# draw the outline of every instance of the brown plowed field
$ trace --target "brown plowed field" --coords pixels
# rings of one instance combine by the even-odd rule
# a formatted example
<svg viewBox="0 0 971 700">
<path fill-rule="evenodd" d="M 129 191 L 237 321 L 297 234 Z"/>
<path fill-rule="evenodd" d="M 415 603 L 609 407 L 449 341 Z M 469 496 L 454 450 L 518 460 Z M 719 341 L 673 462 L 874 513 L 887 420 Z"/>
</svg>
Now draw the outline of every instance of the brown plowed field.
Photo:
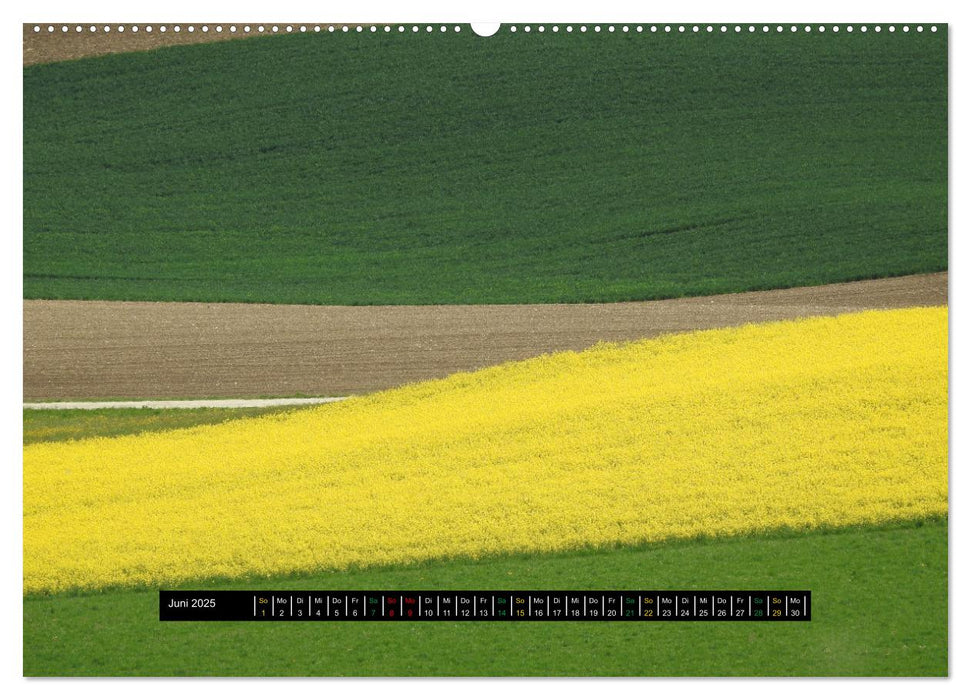
<svg viewBox="0 0 971 700">
<path fill-rule="evenodd" d="M 395 306 L 348 307 L 239 304 L 76 301 L 24 301 L 24 397 L 26 401 L 82 399 L 251 397 L 304 395 L 327 396 L 363 393 L 559 350 L 586 348 L 600 340 L 619 341 L 651 337 L 666 333 L 873 309 L 947 304 L 947 272 L 815 287 L 647 302 L 571 305 Z"/>
<path fill-rule="evenodd" d="M 132 24 L 124 24 L 124 32 L 118 32 L 119 23 L 88 23 L 23 24 L 23 66 L 118 53 L 149 50 L 167 46 L 194 44 L 271 35 L 273 25 L 279 28 L 275 35 L 287 34 L 286 27 L 293 26 L 293 33 L 299 32 L 299 26 L 307 26 L 307 31 L 312 32 L 314 26 L 320 25 L 323 32 L 329 24 L 313 23 L 248 23 L 244 22 L 180 23 L 137 24 L 138 32 L 131 32 Z M 266 30 L 261 34 L 255 29 L 262 24 Z M 250 33 L 245 33 L 242 28 L 249 25 L 251 29 Z M 230 26 L 236 26 L 237 32 L 230 32 Z M 103 31 L 106 24 L 111 28 L 109 32 Z M 152 32 L 145 31 L 146 26 L 152 26 Z M 204 26 L 210 28 L 206 33 L 200 29 Z M 41 31 L 35 33 L 34 26 L 39 26 Z M 53 32 L 47 31 L 50 26 L 55 27 Z M 221 32 L 216 32 L 216 27 L 223 27 Z M 179 32 L 174 31 L 175 26 L 181 27 Z M 195 31 L 187 31 L 190 24 Z M 162 26 L 166 28 L 165 32 L 159 31 Z M 76 31 L 79 25 L 83 31 Z M 61 31 L 66 26 L 68 31 Z"/>
</svg>

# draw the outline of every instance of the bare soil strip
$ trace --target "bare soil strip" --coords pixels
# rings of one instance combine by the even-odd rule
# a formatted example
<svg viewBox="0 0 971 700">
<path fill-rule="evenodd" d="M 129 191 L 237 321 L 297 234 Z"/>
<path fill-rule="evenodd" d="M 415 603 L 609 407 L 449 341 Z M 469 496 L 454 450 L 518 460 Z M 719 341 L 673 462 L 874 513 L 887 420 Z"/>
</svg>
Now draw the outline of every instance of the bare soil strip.
<svg viewBox="0 0 971 700">
<path fill-rule="evenodd" d="M 24 403 L 23 408 L 29 410 L 80 410 L 144 408 L 149 409 L 187 409 L 210 408 L 258 408 L 282 406 L 306 406 L 341 401 L 348 397 L 318 397 L 314 398 L 241 399 L 177 400 L 115 401 L 91 401 Z"/>
<path fill-rule="evenodd" d="M 277 26 L 279 30 L 275 35 L 286 34 L 286 26 L 294 27 L 294 32 L 299 32 L 299 24 L 295 26 L 291 23 L 181 23 L 177 22 L 152 24 L 152 31 L 146 31 L 146 24 L 138 24 L 135 32 L 131 31 L 133 25 L 101 22 L 87 23 L 23 24 L 23 66 L 118 53 L 150 50 L 167 46 L 195 44 L 272 35 L 272 26 Z M 321 25 L 322 31 L 327 25 L 316 23 L 308 26 L 308 31 L 313 31 L 313 26 Z M 262 25 L 266 30 L 260 34 L 256 28 Z M 251 30 L 248 34 L 242 30 L 246 26 L 250 26 Z M 104 32 L 104 26 L 109 26 L 110 32 Z M 34 31 L 34 26 L 41 27 L 39 32 Z M 232 26 L 236 26 L 236 32 L 229 31 Z M 119 26 L 124 26 L 124 31 L 118 31 Z M 205 32 L 201 31 L 203 26 L 209 29 Z M 190 24 L 194 31 L 187 31 Z M 47 31 L 53 25 L 54 32 Z M 221 26 L 221 33 L 215 30 Z"/>
<path fill-rule="evenodd" d="M 623 341 L 654 337 L 660 334 L 875 309 L 947 304 L 947 272 L 813 287 L 646 302 L 568 305 L 388 306 L 357 307 L 243 304 L 25 300 L 24 304 L 24 401 L 132 399 L 174 399 L 295 396 L 342 396 L 364 393 L 560 350 L 581 350 L 601 341 Z"/>
</svg>

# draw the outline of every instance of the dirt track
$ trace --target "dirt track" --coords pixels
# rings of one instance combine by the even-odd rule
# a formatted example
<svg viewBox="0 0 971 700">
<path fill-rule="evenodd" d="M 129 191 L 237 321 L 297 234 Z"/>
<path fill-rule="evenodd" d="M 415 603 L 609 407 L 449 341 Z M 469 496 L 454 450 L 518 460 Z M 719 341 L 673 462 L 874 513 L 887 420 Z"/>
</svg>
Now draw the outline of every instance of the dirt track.
<svg viewBox="0 0 971 700">
<path fill-rule="evenodd" d="M 941 273 L 816 287 L 648 302 L 576 305 L 420 306 L 335 307 L 238 304 L 71 301 L 24 301 L 24 400 L 250 397 L 307 395 L 336 396 L 367 392 L 557 350 L 586 348 L 600 340 L 619 341 L 655 336 L 664 333 L 878 308 L 947 304 L 947 274 Z"/>
</svg>

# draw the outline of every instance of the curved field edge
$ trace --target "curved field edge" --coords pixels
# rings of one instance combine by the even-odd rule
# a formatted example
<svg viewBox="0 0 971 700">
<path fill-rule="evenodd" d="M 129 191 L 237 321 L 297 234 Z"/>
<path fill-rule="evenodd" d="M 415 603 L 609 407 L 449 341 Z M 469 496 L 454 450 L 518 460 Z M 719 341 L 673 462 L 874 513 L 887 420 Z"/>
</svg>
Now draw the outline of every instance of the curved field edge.
<svg viewBox="0 0 971 700">
<path fill-rule="evenodd" d="M 374 578 L 406 576 L 432 568 L 474 570 L 481 568 L 489 570 L 512 566 L 528 570 L 533 562 L 564 560 L 581 562 L 588 558 L 595 560 L 612 554 L 653 556 L 651 553 L 724 545 L 754 548 L 767 541 L 777 542 L 819 537 L 893 532 L 899 530 L 948 528 L 947 513 L 919 518 L 897 518 L 874 523 L 796 528 L 786 527 L 733 535 L 707 535 L 632 543 L 612 543 L 553 551 L 518 551 L 485 555 L 459 555 L 435 557 L 407 563 L 356 564 L 341 568 L 296 569 L 264 575 L 214 576 L 188 579 L 169 584 L 117 584 L 96 588 L 72 588 L 51 592 L 24 592 L 24 601 L 35 601 L 149 592 L 157 593 L 158 589 L 187 590 L 230 590 L 272 588 L 299 590 L 311 581 L 344 579 L 365 581 Z"/>
<path fill-rule="evenodd" d="M 813 622 L 766 626 L 755 623 L 630 623 L 530 623 L 525 625 L 490 623 L 303 623 L 159 623 L 157 591 L 114 591 L 101 594 L 33 596 L 24 599 L 24 675 L 242 675 L 407 676 L 439 675 L 820 676 L 939 676 L 947 674 L 947 520 L 943 519 L 891 527 L 855 528 L 793 536 L 763 535 L 646 547 L 559 553 L 536 556 L 512 555 L 477 561 L 436 561 L 414 565 L 218 583 L 194 580 L 186 586 L 317 590 L 448 589 L 596 589 L 600 590 L 793 588 L 813 590 Z"/>
<path fill-rule="evenodd" d="M 512 551 L 538 552 L 706 535 L 728 535 L 788 527 L 834 526 L 940 515 L 947 512 L 947 309 L 929 308 L 858 314 L 671 336 L 643 342 L 548 356 L 364 397 L 297 414 L 253 419 L 156 435 L 28 446 L 24 451 L 25 591 L 49 591 L 127 583 L 169 583 L 205 575 L 224 576 L 415 561 L 455 555 L 483 556 Z"/>
<path fill-rule="evenodd" d="M 212 380 L 217 368 L 222 370 L 222 387 L 239 389 L 242 380 L 260 369 L 240 366 L 238 347 L 246 344 L 275 368 L 288 367 L 306 383 L 324 375 L 330 383 L 339 372 L 358 381 L 338 395 L 362 394 L 562 350 L 579 350 L 601 341 L 626 342 L 675 333 L 868 310 L 942 305 L 947 303 L 947 272 L 871 282 L 804 288 L 793 294 L 780 291 L 654 303 L 634 320 L 610 315 L 628 305 L 567 307 L 564 316 L 537 315 L 538 306 L 501 307 L 503 314 L 483 321 L 490 307 L 460 307 L 470 315 L 445 313 L 432 321 L 402 315 L 408 307 L 392 307 L 393 315 L 374 315 L 375 307 L 357 309 L 328 323 L 309 324 L 306 315 L 297 321 L 282 314 L 262 319 L 277 328 L 273 340 L 253 331 L 239 317 L 196 316 L 194 304 L 160 318 L 123 302 L 109 303 L 106 311 L 92 314 L 87 302 L 66 302 L 71 306 L 39 320 L 38 302 L 25 302 L 25 398 L 36 395 L 38 386 L 45 386 L 44 401 L 69 401 L 71 397 L 50 395 L 51 386 L 81 380 L 90 388 L 80 394 L 86 400 L 144 400 L 161 385 L 170 388 L 187 365 L 197 369 L 184 380 L 197 388 L 200 375 Z M 225 409 L 221 407 L 202 410 L 33 410 L 23 412 L 24 444 L 129 434 L 220 422 L 231 418 L 286 411 L 282 409 Z M 220 327 L 222 335 L 159 335 L 158 327 L 174 320 L 181 327 Z M 104 397 L 106 379 L 126 372 L 140 392 Z M 311 398 L 332 395 L 316 389 L 313 393 L 245 394 L 244 399 Z M 444 356 L 421 348 L 407 355 L 408 338 L 421 337 L 435 347 L 450 347 Z M 226 395 L 203 395 L 169 395 L 166 400 L 233 399 Z M 330 364 L 321 364 L 321 353 L 308 368 L 305 357 L 326 347 Z M 299 340 L 307 332 L 327 339 L 309 348 Z M 290 355 L 273 354 L 288 338 L 298 348 Z M 351 342 L 334 343 L 338 329 L 350 326 Z M 460 344 L 453 330 L 457 324 L 471 327 Z M 383 360 L 375 357 L 372 348 L 377 344 L 389 350 Z M 123 320 L 137 317 L 148 320 L 134 329 Z M 417 365 L 439 376 L 412 376 Z M 153 365 L 158 379 L 134 367 Z M 384 383 L 373 387 L 374 373 L 380 373 Z M 114 322 L 119 325 L 108 335 L 103 329 Z M 176 303 L 159 303 L 152 308 L 180 306 Z M 280 387 L 279 377 L 264 382 Z M 590 308 L 598 318 L 579 312 Z M 187 356 L 190 347 L 198 350 L 198 355 Z M 76 334 L 85 339 L 79 348 Z M 401 318 L 401 327 L 391 324 Z"/>
<path fill-rule="evenodd" d="M 265 302 L 328 304 L 537 303 L 638 300 L 806 285 L 944 270 L 947 265 L 947 33 L 709 36 L 498 35 L 484 41 L 473 33 L 427 36 L 287 36 L 268 41 L 225 42 L 24 69 L 24 294 L 26 298 Z"/>
<path fill-rule="evenodd" d="M 228 28 L 234 23 L 225 23 L 225 32 L 177 31 L 160 32 L 157 26 L 155 31 L 126 32 L 115 31 L 103 32 L 103 25 L 98 25 L 95 33 L 89 31 L 90 25 L 84 25 L 84 31 L 79 33 L 74 30 L 77 25 L 72 25 L 67 33 L 61 31 L 61 25 L 56 26 L 53 33 L 48 31 L 46 24 L 39 25 L 41 32 L 33 32 L 34 24 L 23 24 L 23 66 L 69 61 L 85 60 L 111 54 L 163 50 L 171 46 L 214 42 L 223 40 L 266 37 L 266 34 L 252 33 L 230 32 Z M 241 28 L 247 23 L 239 23 Z"/>
<path fill-rule="evenodd" d="M 259 416 L 280 414 L 307 409 L 299 405 L 260 408 L 136 409 L 79 409 L 69 410 L 23 409 L 23 444 L 62 442 L 99 437 L 112 437 L 163 432 L 200 425 L 211 425 Z"/>
<path fill-rule="evenodd" d="M 275 396 L 344 396 L 367 393 L 557 351 L 586 349 L 599 341 L 631 341 L 672 333 L 867 310 L 942 305 L 947 303 L 947 272 L 795 289 L 625 304 L 347 307 L 153 302 L 24 301 L 24 396 L 26 400 L 186 398 Z"/>
</svg>

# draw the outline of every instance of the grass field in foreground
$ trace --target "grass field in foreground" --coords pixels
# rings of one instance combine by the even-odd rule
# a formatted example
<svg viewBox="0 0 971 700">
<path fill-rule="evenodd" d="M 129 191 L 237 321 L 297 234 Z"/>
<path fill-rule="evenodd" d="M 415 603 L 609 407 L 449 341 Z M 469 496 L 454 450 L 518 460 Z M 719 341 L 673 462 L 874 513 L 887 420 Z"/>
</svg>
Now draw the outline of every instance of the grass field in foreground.
<svg viewBox="0 0 971 700">
<path fill-rule="evenodd" d="M 482 39 L 465 28 L 461 34 L 338 34 L 262 38 L 28 67 L 24 71 L 24 296 L 30 298 L 300 302 L 337 304 L 615 301 L 763 289 L 942 270 L 947 262 L 947 33 L 648 34 L 508 33 Z"/>
<path fill-rule="evenodd" d="M 163 431 L 200 425 L 211 425 L 241 418 L 271 415 L 307 409 L 299 405 L 261 408 L 137 409 L 71 409 L 65 410 L 27 409 L 23 410 L 23 444 L 76 440 L 94 437 L 111 437 Z"/>
<path fill-rule="evenodd" d="M 24 601 L 24 674 L 29 675 L 500 675 L 863 675 L 896 676 L 943 675 L 947 674 L 947 522 L 941 519 L 923 524 L 787 536 L 770 535 L 625 549 L 426 563 L 413 566 L 223 583 L 192 582 L 199 587 L 324 589 L 519 588 L 606 589 L 685 588 L 792 588 L 813 590 L 813 620 L 809 623 L 306 623 L 159 623 L 156 590 L 133 590 L 94 594 L 27 597 Z"/>
<path fill-rule="evenodd" d="M 566 352 L 356 398 L 306 411 L 146 435 L 24 447 L 24 587 L 30 593 L 176 582 L 200 577 L 275 574 L 514 552 L 541 552 L 679 538 L 859 524 L 942 515 L 947 512 L 947 309 L 929 308 L 865 313 L 675 335 L 624 345 L 602 345 L 581 353 Z"/>
</svg>

